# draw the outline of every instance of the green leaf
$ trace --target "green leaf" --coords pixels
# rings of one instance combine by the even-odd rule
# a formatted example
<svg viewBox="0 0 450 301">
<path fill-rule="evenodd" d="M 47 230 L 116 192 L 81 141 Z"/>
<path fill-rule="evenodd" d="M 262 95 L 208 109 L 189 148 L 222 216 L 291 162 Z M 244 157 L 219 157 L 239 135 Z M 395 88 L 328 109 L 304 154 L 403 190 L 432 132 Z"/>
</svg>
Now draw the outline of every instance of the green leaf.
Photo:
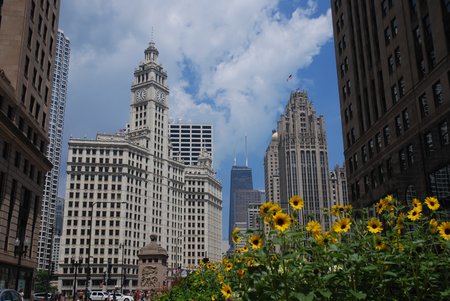
<svg viewBox="0 0 450 301">
<path fill-rule="evenodd" d="M 304 295 L 303 293 L 296 292 L 292 292 L 290 295 L 300 301 L 313 301 L 315 296 L 314 292 L 310 292 L 308 295 Z"/>
<path fill-rule="evenodd" d="M 387 271 L 382 274 L 389 276 L 396 277 L 397 277 L 397 274 L 391 271 Z"/>
<path fill-rule="evenodd" d="M 327 281 L 331 279 L 337 275 L 333 273 L 332 274 L 328 274 L 322 277 L 322 280 Z"/>
<path fill-rule="evenodd" d="M 365 299 L 367 295 L 366 294 L 362 292 L 358 292 L 353 290 L 349 290 L 352 295 L 359 300 L 361 300 Z"/>
<path fill-rule="evenodd" d="M 319 289 L 318 292 L 323 296 L 328 299 L 330 298 L 332 294 L 329 290 L 323 289 Z"/>
</svg>

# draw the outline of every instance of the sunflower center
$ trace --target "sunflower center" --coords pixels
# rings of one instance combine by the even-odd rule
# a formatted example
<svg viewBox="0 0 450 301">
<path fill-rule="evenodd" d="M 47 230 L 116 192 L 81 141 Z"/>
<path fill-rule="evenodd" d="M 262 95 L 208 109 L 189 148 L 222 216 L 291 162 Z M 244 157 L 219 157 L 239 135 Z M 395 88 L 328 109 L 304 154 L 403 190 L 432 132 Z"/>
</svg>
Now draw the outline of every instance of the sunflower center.
<svg viewBox="0 0 450 301">
<path fill-rule="evenodd" d="M 259 243 L 259 240 L 253 240 L 253 244 L 256 245 Z"/>
<path fill-rule="evenodd" d="M 284 223 L 283 219 L 278 219 L 277 221 L 277 225 L 281 226 L 285 224 Z"/>
<path fill-rule="evenodd" d="M 344 225 L 343 223 L 341 226 L 341 229 L 345 229 L 346 227 L 345 223 Z"/>
<path fill-rule="evenodd" d="M 445 235 L 450 235 L 450 228 L 446 228 L 444 231 Z"/>
</svg>

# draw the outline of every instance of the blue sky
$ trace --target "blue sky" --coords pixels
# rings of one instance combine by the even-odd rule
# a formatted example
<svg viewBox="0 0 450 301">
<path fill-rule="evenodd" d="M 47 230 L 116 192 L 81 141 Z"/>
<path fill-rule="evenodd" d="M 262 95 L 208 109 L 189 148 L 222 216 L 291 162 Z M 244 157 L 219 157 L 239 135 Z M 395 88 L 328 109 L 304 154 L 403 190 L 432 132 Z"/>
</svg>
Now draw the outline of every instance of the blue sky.
<svg viewBox="0 0 450 301">
<path fill-rule="evenodd" d="M 62 1 L 59 26 L 71 40 L 71 55 L 64 135 L 64 149 L 62 161 L 67 162 L 67 142 L 69 137 L 94 138 L 97 132 L 116 132 L 124 127 L 129 118 L 130 88 L 134 69 L 143 59 L 143 52 L 152 36 L 160 53 L 159 60 L 168 73 L 170 92 L 170 119 L 213 124 L 215 137 L 214 162 L 218 177 L 223 185 L 223 235 L 227 235 L 230 171 L 236 154 L 238 165 L 245 162 L 245 136 L 248 136 L 248 163 L 253 170 L 254 188 L 264 189 L 263 157 L 273 129 L 289 98 L 290 92 L 299 88 L 307 90 L 318 114 L 324 115 L 327 129 L 330 168 L 343 162 L 343 149 L 331 17 L 329 1 L 297 0 L 169 0 L 165 1 L 149 0 L 122 1 L 117 0 L 79 0 L 75 1 Z M 62 164 L 59 194 L 64 196 L 66 164 Z M 294 76 L 292 80 L 286 81 L 290 73 Z"/>
</svg>

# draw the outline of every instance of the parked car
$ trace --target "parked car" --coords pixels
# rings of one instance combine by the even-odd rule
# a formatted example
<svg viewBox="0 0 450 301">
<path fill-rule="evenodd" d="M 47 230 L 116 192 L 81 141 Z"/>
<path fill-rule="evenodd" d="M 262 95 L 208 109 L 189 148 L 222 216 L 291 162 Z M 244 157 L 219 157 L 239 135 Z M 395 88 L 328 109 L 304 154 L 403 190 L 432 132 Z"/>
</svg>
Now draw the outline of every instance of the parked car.
<svg viewBox="0 0 450 301">
<path fill-rule="evenodd" d="M 93 301 L 108 301 L 108 292 L 104 291 L 91 291 L 90 296 L 90 300 Z"/>
<path fill-rule="evenodd" d="M 45 293 L 35 293 L 33 299 L 33 301 L 45 301 Z M 47 296 L 47 300 L 51 300 L 52 298 L 52 293 L 48 293 Z"/>
<path fill-rule="evenodd" d="M 19 292 L 15 291 L 17 290 L 9 289 L 0 289 L 0 301 L 23 301 L 23 299 Z"/>
<path fill-rule="evenodd" d="M 132 296 L 124 295 L 120 293 L 117 292 L 115 293 L 116 301 L 134 301 L 133 297 Z M 113 299 L 114 294 L 112 293 L 110 293 L 110 300 L 114 300 Z"/>
</svg>

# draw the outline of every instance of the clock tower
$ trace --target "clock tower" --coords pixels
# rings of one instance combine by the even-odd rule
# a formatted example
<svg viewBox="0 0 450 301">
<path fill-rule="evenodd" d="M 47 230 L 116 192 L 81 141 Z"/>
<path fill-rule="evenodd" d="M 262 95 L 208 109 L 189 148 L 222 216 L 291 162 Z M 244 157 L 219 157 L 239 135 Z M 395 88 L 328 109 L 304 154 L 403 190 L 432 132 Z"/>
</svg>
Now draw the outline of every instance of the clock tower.
<svg viewBox="0 0 450 301">
<path fill-rule="evenodd" d="M 155 46 L 155 42 L 151 41 L 148 47 L 144 52 L 145 56 L 145 60 L 138 65 L 134 72 L 134 78 L 131 87 L 131 104 L 130 127 L 128 135 L 129 139 L 134 143 L 149 150 L 157 157 L 165 157 L 168 147 L 167 135 L 168 131 L 168 98 L 169 90 L 167 82 L 167 73 L 158 62 L 158 58 L 159 52 Z"/>
</svg>

